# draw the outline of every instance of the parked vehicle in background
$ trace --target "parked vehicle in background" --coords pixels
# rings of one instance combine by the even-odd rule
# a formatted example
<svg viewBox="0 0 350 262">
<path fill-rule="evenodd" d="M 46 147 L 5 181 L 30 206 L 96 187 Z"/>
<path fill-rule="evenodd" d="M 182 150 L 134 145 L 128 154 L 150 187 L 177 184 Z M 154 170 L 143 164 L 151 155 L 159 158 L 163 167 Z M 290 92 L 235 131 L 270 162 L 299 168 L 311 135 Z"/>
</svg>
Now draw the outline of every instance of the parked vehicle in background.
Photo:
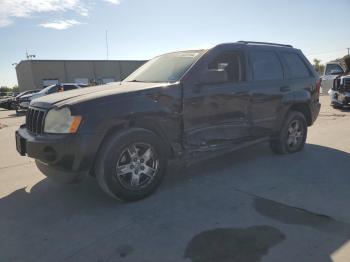
<svg viewBox="0 0 350 262">
<path fill-rule="evenodd" d="M 36 159 L 36 165 L 45 175 L 57 181 L 68 183 L 80 181 L 89 173 L 95 175 L 98 183 L 104 192 L 115 198 L 130 201 L 141 199 L 153 193 L 161 182 L 166 170 L 168 158 L 192 158 L 196 156 L 208 156 L 225 153 L 268 140 L 274 153 L 285 154 L 292 153 L 302 150 L 307 136 L 307 128 L 313 124 L 319 114 L 320 106 L 319 100 L 320 82 L 318 75 L 301 51 L 289 45 L 241 41 L 235 43 L 219 45 L 209 50 L 194 50 L 170 53 L 159 56 L 147 62 L 122 82 L 38 98 L 32 101 L 26 119 L 26 124 L 21 126 L 16 133 L 16 145 L 19 153 Z"/>
<path fill-rule="evenodd" d="M 334 79 L 338 76 L 344 73 L 345 69 L 341 63 L 339 62 L 328 62 L 325 66 L 324 73 L 322 77 L 321 76 L 322 82 L 321 86 L 322 92 L 322 94 L 327 95 L 329 91 L 333 86 Z"/>
<path fill-rule="evenodd" d="M 15 97 L 11 103 L 11 108 L 16 110 L 16 112 L 17 114 L 20 110 L 20 106 L 18 105 L 22 102 L 23 104 L 23 97 L 30 97 L 31 95 L 40 91 L 39 89 L 35 90 L 29 90 L 22 92 Z"/>
<path fill-rule="evenodd" d="M 0 108 L 3 108 L 8 110 L 12 109 L 10 107 L 11 100 L 12 102 L 13 97 L 5 96 L 3 96 L 0 100 Z"/>
<path fill-rule="evenodd" d="M 328 92 L 331 97 L 331 105 L 336 108 L 341 108 L 344 106 L 348 105 L 350 102 L 350 56 L 345 56 L 343 59 L 346 66 L 346 67 L 343 73 L 335 78 L 333 81 L 332 89 Z"/>
<path fill-rule="evenodd" d="M 57 84 L 49 86 L 33 94 L 30 94 L 22 96 L 19 100 L 18 106 L 19 104 L 19 110 L 27 110 L 31 101 L 37 98 L 51 94 L 55 94 L 54 93 L 67 91 L 81 88 L 88 87 L 89 86 L 85 84 L 67 83 L 60 83 L 62 84 Z"/>
<path fill-rule="evenodd" d="M 15 105 L 14 100 L 15 102 L 15 97 L 12 92 L 11 94 L 13 95 L 9 96 L 3 96 L 1 100 L 0 98 L 0 107 L 8 110 L 13 110 L 15 109 Z"/>
</svg>

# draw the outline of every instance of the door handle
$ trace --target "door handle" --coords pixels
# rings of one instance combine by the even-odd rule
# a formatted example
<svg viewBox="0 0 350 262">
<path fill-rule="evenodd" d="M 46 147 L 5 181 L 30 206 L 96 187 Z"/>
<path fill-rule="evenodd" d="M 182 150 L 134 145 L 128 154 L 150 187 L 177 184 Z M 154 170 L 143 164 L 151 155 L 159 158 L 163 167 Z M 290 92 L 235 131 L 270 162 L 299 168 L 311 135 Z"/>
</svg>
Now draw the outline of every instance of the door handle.
<svg viewBox="0 0 350 262">
<path fill-rule="evenodd" d="M 280 91 L 283 92 L 287 92 L 291 90 L 289 86 L 282 86 L 281 88 L 280 86 Z"/>
</svg>

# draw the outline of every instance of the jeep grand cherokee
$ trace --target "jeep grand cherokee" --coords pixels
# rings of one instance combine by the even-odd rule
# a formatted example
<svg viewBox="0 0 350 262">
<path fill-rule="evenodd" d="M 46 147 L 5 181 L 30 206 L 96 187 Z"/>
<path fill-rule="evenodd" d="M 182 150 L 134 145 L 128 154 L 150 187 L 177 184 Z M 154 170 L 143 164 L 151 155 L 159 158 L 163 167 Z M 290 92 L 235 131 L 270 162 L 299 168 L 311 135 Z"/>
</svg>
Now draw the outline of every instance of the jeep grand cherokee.
<svg viewBox="0 0 350 262">
<path fill-rule="evenodd" d="M 319 98 L 320 84 L 319 77 L 301 51 L 289 45 L 256 42 L 241 41 L 234 43 L 218 45 L 208 50 L 194 50 L 170 53 L 159 56 L 146 63 L 122 82 L 108 85 L 81 89 L 47 96 L 34 100 L 27 113 L 26 122 L 16 133 L 16 143 L 19 153 L 36 159 L 36 165 L 45 175 L 59 181 L 68 183 L 81 180 L 89 173 L 95 175 L 102 190 L 113 197 L 127 201 L 138 200 L 151 194 L 159 185 L 166 171 L 168 159 L 191 157 L 212 152 L 226 152 L 268 140 L 274 152 L 283 154 L 296 152 L 302 149 L 305 143 L 308 126 L 312 125 L 318 115 L 320 108 Z"/>
</svg>

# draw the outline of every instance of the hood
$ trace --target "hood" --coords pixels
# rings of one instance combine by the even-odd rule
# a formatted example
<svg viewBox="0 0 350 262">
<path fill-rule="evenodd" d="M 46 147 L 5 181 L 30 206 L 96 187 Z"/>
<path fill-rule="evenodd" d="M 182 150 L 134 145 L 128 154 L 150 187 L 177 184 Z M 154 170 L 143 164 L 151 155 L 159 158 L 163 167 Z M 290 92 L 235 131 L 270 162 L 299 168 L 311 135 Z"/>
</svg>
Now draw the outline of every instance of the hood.
<svg viewBox="0 0 350 262">
<path fill-rule="evenodd" d="M 89 87 L 57 93 L 35 98 L 35 94 L 30 106 L 45 108 L 49 108 L 53 106 L 58 106 L 58 107 L 69 104 L 70 105 L 92 100 L 103 97 L 114 95 L 132 93 L 139 91 L 168 85 L 167 83 L 154 83 L 132 82 L 116 82 L 116 83 L 104 85 Z"/>
</svg>

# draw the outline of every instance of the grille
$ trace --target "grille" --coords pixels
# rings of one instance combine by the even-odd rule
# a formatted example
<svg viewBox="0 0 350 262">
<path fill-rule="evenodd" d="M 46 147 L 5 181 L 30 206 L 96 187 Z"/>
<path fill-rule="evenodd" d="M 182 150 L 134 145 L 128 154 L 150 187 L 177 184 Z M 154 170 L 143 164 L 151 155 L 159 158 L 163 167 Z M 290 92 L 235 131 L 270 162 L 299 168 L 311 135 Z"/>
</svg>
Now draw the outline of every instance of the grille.
<svg viewBox="0 0 350 262">
<path fill-rule="evenodd" d="M 350 78 L 345 78 L 344 81 L 344 89 L 348 91 L 350 90 Z"/>
<path fill-rule="evenodd" d="M 37 134 L 42 134 L 44 130 L 44 126 L 45 112 L 46 111 L 34 108 L 29 108 L 27 112 L 26 119 L 26 126 L 29 131 L 34 133 Z"/>
</svg>

